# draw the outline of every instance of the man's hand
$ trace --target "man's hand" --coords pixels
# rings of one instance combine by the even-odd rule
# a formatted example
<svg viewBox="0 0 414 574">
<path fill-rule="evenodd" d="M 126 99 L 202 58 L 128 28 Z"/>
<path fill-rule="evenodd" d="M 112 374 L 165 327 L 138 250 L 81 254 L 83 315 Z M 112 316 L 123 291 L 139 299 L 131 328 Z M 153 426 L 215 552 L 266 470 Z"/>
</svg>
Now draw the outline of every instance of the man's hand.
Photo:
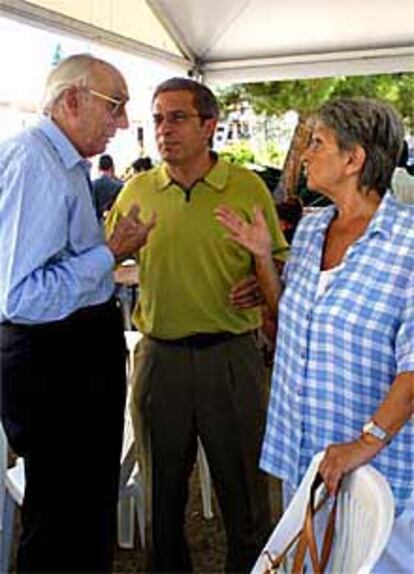
<svg viewBox="0 0 414 574">
<path fill-rule="evenodd" d="M 320 464 L 319 471 L 323 478 L 326 487 L 331 495 L 335 495 L 343 475 L 370 461 L 381 449 L 383 445 L 378 439 L 363 434 L 360 438 L 354 441 L 340 444 L 335 444 L 331 445 L 326 449 L 324 458 Z"/>
<path fill-rule="evenodd" d="M 121 262 L 135 253 L 147 242 L 148 235 L 156 223 L 156 216 L 154 212 L 149 223 L 143 223 L 139 217 L 140 209 L 138 205 L 134 204 L 126 216 L 120 216 L 113 232 L 107 242 L 107 246 L 112 252 L 117 263 Z"/>
<path fill-rule="evenodd" d="M 264 302 L 259 284 L 255 275 L 248 275 L 232 287 L 229 297 L 232 305 L 239 309 L 249 309 L 260 305 Z"/>
</svg>

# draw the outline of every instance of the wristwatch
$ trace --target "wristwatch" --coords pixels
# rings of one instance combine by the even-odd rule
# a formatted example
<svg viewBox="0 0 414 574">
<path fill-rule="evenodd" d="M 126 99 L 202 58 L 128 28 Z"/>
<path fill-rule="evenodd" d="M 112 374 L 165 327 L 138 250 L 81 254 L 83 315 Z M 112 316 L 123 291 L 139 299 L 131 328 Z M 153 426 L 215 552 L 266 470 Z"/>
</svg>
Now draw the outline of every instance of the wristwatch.
<svg viewBox="0 0 414 574">
<path fill-rule="evenodd" d="M 363 427 L 363 433 L 368 434 L 380 440 L 386 444 L 390 442 L 392 437 L 389 433 L 372 420 L 368 421 Z"/>
</svg>

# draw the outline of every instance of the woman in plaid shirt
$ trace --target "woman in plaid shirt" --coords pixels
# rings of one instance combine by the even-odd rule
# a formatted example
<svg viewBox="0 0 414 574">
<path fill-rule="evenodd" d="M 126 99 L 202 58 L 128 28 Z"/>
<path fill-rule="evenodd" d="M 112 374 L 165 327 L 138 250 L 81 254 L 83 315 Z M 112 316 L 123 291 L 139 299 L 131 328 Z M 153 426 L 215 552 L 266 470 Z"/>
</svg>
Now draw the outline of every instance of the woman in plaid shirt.
<svg viewBox="0 0 414 574">
<path fill-rule="evenodd" d="M 230 231 L 231 238 L 254 254 L 258 279 L 267 301 L 278 315 L 278 332 L 271 395 L 261 459 L 263 469 L 283 479 L 286 492 L 292 493 L 300 482 L 314 454 L 324 448 L 327 452 L 319 468 L 329 492 L 334 493 L 343 474 L 369 461 L 388 478 L 396 501 L 397 515 L 391 539 L 374 572 L 391 573 L 411 572 L 414 561 L 414 497 L 414 430 L 412 421 L 414 389 L 414 209 L 397 202 L 389 188 L 405 134 L 401 120 L 390 106 L 382 102 L 365 99 L 343 99 L 325 103 L 315 116 L 311 140 L 303 158 L 309 188 L 327 196 L 334 204 L 302 219 L 295 235 L 290 256 L 281 281 L 274 271 L 270 250 L 270 240 L 262 213 L 258 209 L 251 222 L 222 205 L 216 212 L 217 219 Z"/>
</svg>

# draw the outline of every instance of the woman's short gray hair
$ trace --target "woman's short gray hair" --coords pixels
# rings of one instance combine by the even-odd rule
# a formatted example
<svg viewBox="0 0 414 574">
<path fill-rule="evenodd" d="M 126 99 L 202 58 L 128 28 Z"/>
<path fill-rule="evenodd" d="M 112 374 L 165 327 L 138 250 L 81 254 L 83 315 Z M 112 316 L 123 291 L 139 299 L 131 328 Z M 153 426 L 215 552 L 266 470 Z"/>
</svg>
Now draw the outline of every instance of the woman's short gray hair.
<svg viewBox="0 0 414 574">
<path fill-rule="evenodd" d="M 350 149 L 357 144 L 363 148 L 366 154 L 365 162 L 360 174 L 359 183 L 361 189 L 375 189 L 382 197 L 390 185 L 392 175 L 398 161 L 404 137 L 404 129 L 402 119 L 390 104 L 378 100 L 362 98 L 345 98 L 326 102 L 317 112 L 316 117 L 327 127 L 334 130 L 339 148 L 343 150 Z"/>
<path fill-rule="evenodd" d="M 77 54 L 67 58 L 58 64 L 58 66 L 52 70 L 47 79 L 45 88 L 45 92 L 42 105 L 43 111 L 46 115 L 50 114 L 52 108 L 58 101 L 66 90 L 74 86 L 80 86 L 87 87 L 90 79 L 93 73 L 93 69 L 98 62 L 98 64 L 109 65 L 104 61 L 99 59 L 89 54 Z"/>
</svg>

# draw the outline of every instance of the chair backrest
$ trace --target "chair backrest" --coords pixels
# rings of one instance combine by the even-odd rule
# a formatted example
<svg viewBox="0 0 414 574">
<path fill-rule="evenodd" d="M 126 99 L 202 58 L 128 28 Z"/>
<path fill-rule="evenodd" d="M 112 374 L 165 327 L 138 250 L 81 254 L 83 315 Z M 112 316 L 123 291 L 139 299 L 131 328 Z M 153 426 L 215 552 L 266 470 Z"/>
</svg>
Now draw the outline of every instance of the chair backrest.
<svg viewBox="0 0 414 574">
<path fill-rule="evenodd" d="M 346 476 L 342 482 L 338 503 L 335 537 L 330 559 L 327 569 L 328 573 L 366 574 L 371 571 L 385 547 L 391 532 L 394 519 L 394 499 L 387 481 L 376 469 L 369 465 L 364 465 Z M 278 524 L 275 528 L 264 549 L 274 556 L 284 550 L 288 544 L 302 527 L 308 500 L 309 490 L 324 454 L 320 452 L 313 458 L 299 487 Z M 252 570 L 252 574 L 263 574 L 269 562 L 262 552 Z M 323 508 L 317 515 L 316 532 L 318 532 L 318 525 L 324 521 L 325 512 Z"/>
</svg>

